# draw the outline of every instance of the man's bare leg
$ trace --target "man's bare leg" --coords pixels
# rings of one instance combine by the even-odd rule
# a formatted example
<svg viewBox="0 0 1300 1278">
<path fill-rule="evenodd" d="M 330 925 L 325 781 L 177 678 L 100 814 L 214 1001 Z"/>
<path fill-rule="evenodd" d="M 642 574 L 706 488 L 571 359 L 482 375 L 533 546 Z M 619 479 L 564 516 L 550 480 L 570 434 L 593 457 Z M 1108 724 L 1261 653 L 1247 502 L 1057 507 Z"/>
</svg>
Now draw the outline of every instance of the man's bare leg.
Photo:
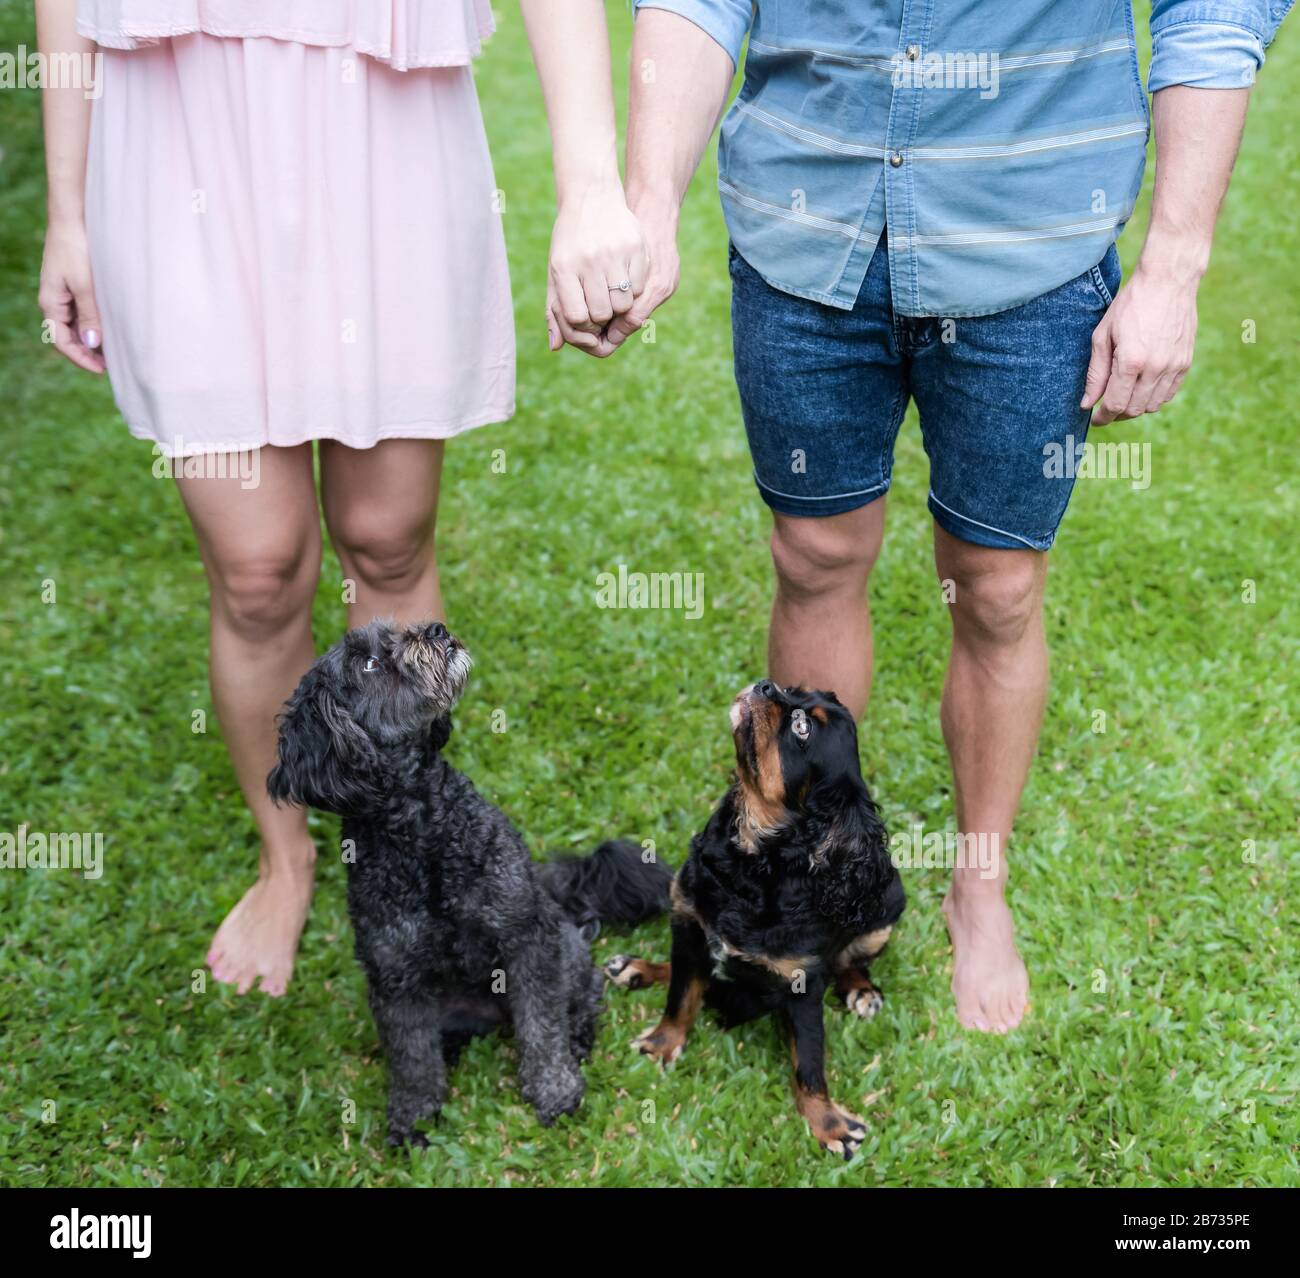
<svg viewBox="0 0 1300 1278">
<path fill-rule="evenodd" d="M 867 583 L 882 544 L 885 515 L 884 497 L 844 514 L 813 519 L 775 513 L 771 546 L 777 582 L 769 633 L 768 674 L 778 683 L 833 691 L 859 720 L 865 711 L 872 677 L 873 645 Z"/>
<path fill-rule="evenodd" d="M 1004 1033 L 1018 1025 L 1028 1006 L 1028 975 L 1014 943 L 1012 918 L 1004 896 L 1007 874 L 1006 848 L 1026 777 L 1034 755 L 1047 692 L 1048 662 L 1041 615 L 1046 553 L 982 547 L 959 540 L 935 525 L 935 555 L 940 581 L 951 583 L 953 643 L 941 708 L 941 721 L 953 771 L 958 831 L 997 839 L 996 874 L 990 877 L 978 865 L 957 869 L 943 906 L 954 950 L 953 991 L 959 1023 L 973 1029 Z"/>
</svg>

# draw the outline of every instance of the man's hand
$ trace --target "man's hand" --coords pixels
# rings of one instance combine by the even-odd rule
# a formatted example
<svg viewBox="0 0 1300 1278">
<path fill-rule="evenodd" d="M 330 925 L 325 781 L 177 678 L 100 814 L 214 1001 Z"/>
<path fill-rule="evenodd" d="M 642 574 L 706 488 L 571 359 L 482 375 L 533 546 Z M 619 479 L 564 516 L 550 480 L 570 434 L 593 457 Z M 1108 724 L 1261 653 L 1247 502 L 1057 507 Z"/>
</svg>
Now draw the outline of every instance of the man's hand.
<svg viewBox="0 0 1300 1278">
<path fill-rule="evenodd" d="M 677 221 L 675 206 L 655 210 L 643 205 L 634 211 L 640 220 L 647 247 L 649 265 L 644 289 L 625 312 L 615 316 L 604 332 L 604 344 L 609 349 L 599 353 L 611 353 L 643 326 L 657 308 L 670 298 L 679 286 L 680 262 L 676 241 Z"/>
<path fill-rule="evenodd" d="M 1180 279 L 1172 271 L 1146 268 L 1140 263 L 1132 279 L 1123 286 L 1111 307 L 1094 332 L 1082 408 L 1093 408 L 1092 424 L 1103 425 L 1156 412 L 1176 394 L 1191 364 L 1197 325 L 1197 279 Z"/>
<path fill-rule="evenodd" d="M 1094 408 L 1093 424 L 1102 425 L 1156 411 L 1176 394 L 1191 363 L 1197 324 L 1196 297 L 1200 279 L 1208 267 L 1215 222 L 1227 188 L 1245 119 L 1250 89 L 1209 89 L 1173 84 L 1153 94 L 1153 113 L 1157 160 L 1151 216 L 1146 240 L 1133 274 L 1095 331 L 1082 408 Z"/>
<path fill-rule="evenodd" d="M 639 222 L 649 256 L 645 287 L 626 312 L 614 316 L 602 334 L 602 347 L 592 353 L 609 354 L 634 334 L 677 289 L 680 273 L 677 234 L 680 207 L 698 163 L 724 107 L 735 69 L 731 55 L 699 26 L 677 13 L 647 7 L 637 14 L 631 61 L 634 68 L 654 68 L 655 75 L 642 74 L 631 77 L 627 141 L 627 204 Z"/>
</svg>

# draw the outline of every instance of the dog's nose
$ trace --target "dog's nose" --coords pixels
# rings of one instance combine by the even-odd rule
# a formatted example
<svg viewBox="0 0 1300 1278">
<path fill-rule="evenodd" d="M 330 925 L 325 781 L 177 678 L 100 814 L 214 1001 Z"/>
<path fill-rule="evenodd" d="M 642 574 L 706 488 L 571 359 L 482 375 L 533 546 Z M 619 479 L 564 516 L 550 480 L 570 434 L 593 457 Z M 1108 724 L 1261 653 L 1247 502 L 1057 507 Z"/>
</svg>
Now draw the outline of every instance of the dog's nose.
<svg viewBox="0 0 1300 1278">
<path fill-rule="evenodd" d="M 756 686 L 754 690 L 756 694 L 762 697 L 770 699 L 776 694 L 776 687 L 772 681 L 768 680 L 760 681 Z"/>
<path fill-rule="evenodd" d="M 432 622 L 426 629 L 426 634 L 428 638 L 434 641 L 440 640 L 446 637 L 448 633 L 446 626 L 440 622 Z"/>
</svg>

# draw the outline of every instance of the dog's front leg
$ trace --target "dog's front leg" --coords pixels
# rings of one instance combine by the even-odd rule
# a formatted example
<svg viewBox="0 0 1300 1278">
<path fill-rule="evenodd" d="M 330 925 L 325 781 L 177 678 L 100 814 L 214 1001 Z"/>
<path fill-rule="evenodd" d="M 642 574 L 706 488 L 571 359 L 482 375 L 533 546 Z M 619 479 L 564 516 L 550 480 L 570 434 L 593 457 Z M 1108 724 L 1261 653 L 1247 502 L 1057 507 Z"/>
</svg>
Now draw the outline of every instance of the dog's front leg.
<svg viewBox="0 0 1300 1278">
<path fill-rule="evenodd" d="M 706 935 L 694 918 L 674 915 L 671 926 L 672 944 L 670 964 L 666 965 L 669 989 L 664 1013 L 659 1023 L 636 1040 L 637 1049 L 665 1066 L 674 1063 L 680 1055 L 703 1000 L 710 981 L 712 960 Z"/>
<path fill-rule="evenodd" d="M 438 1116 L 445 1097 L 446 1081 L 438 1005 L 433 995 L 427 990 L 404 988 L 392 991 L 382 991 L 371 987 L 370 1002 L 389 1070 L 388 1139 L 390 1144 L 426 1146 L 428 1142 L 415 1128 L 417 1121 Z"/>
<path fill-rule="evenodd" d="M 825 983 L 819 976 L 810 975 L 805 992 L 788 994 L 784 1012 L 790 1036 L 796 1104 L 815 1138 L 822 1147 L 847 1159 L 851 1159 L 867 1135 L 863 1120 L 830 1100 L 825 1075 L 825 1053 L 823 1007 Z"/>
<path fill-rule="evenodd" d="M 572 1050 L 569 1001 L 570 995 L 558 938 L 542 935 L 514 949 L 506 961 L 505 980 L 520 1061 L 519 1072 L 523 1097 L 533 1106 L 542 1125 L 550 1125 L 559 1115 L 575 1113 L 584 1095 L 585 1083 Z"/>
</svg>

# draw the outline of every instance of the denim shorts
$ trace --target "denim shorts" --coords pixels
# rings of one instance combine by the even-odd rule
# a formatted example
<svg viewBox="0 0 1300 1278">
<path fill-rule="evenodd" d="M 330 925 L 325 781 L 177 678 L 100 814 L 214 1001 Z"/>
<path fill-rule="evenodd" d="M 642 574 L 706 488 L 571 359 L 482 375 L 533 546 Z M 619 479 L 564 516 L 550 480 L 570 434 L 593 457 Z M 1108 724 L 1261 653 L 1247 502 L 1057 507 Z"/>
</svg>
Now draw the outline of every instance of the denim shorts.
<svg viewBox="0 0 1300 1278">
<path fill-rule="evenodd" d="M 772 510 L 795 516 L 827 516 L 856 509 L 884 495 L 890 487 L 895 442 L 909 399 L 915 399 L 930 469 L 929 508 L 937 524 L 959 539 L 990 547 L 1049 549 L 1073 491 L 1073 466 L 1052 465 L 1086 440 L 1090 413 L 1080 408 L 1093 333 L 1118 289 L 1121 271 L 1113 244 L 1096 267 L 1027 303 L 996 314 L 956 319 L 903 317 L 892 310 L 887 245 L 882 236 L 852 311 L 842 310 L 785 293 L 768 284 L 732 246 L 730 253 L 735 370 L 757 486 Z"/>
</svg>

